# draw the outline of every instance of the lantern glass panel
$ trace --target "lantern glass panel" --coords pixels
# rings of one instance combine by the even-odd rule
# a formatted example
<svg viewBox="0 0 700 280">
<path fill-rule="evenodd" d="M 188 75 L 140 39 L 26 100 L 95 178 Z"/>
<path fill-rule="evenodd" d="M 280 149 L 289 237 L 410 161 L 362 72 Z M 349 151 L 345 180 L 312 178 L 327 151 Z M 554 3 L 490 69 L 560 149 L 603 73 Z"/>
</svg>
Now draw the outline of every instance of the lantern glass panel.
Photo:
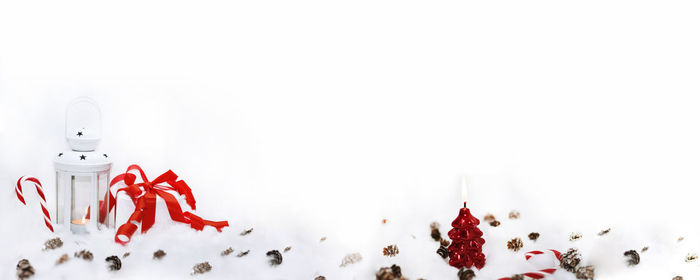
<svg viewBox="0 0 700 280">
<path fill-rule="evenodd" d="M 57 224 L 64 224 L 65 202 L 64 196 L 65 194 L 65 180 L 63 176 L 62 176 L 60 172 L 56 172 L 56 194 L 55 192 L 56 198 L 56 211 L 55 215 L 56 219 L 55 220 Z"/>
<path fill-rule="evenodd" d="M 90 218 L 88 214 L 92 194 L 91 177 L 89 176 L 71 176 L 71 183 L 72 194 L 71 201 L 71 223 L 74 225 L 85 225 L 89 222 Z"/>
<path fill-rule="evenodd" d="M 109 205 L 110 201 L 109 202 L 110 197 L 108 193 L 109 189 L 109 172 L 99 172 L 97 178 L 98 188 L 99 210 L 99 221 L 100 227 L 108 227 L 110 224 L 108 216 Z"/>
</svg>

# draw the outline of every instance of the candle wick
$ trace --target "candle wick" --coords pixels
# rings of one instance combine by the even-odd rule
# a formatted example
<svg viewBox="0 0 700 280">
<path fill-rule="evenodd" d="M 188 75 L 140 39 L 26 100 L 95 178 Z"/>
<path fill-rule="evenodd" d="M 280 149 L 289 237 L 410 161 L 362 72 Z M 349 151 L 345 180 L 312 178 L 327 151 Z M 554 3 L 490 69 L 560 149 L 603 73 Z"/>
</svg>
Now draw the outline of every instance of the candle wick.
<svg viewBox="0 0 700 280">
<path fill-rule="evenodd" d="M 464 203 L 464 208 L 466 208 L 466 200 Z"/>
</svg>

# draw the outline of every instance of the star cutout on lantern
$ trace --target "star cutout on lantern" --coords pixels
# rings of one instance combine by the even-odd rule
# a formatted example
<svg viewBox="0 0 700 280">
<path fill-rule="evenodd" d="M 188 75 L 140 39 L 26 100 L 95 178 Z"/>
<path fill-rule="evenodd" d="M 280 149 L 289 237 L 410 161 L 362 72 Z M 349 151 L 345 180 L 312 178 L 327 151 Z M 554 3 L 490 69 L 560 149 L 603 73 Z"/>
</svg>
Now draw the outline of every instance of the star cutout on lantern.
<svg viewBox="0 0 700 280">
<path fill-rule="evenodd" d="M 106 158 L 107 158 L 109 157 L 105 154 L 102 155 Z"/>
<path fill-rule="evenodd" d="M 85 160 L 86 158 L 86 156 L 84 155 L 80 155 L 80 160 Z"/>
<path fill-rule="evenodd" d="M 59 152 L 58 157 L 60 157 L 64 154 L 62 153 L 60 153 Z"/>
<path fill-rule="evenodd" d="M 77 136 L 80 136 L 78 137 L 83 136 L 82 130 L 81 132 L 80 130 L 77 134 Z"/>
</svg>

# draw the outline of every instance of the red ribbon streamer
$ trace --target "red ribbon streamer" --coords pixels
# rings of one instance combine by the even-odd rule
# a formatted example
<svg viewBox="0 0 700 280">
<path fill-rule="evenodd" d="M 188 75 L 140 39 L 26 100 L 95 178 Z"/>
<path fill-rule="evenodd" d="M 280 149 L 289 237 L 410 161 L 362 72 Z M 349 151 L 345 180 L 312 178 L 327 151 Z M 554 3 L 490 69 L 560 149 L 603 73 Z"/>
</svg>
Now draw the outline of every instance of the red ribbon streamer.
<svg viewBox="0 0 700 280">
<path fill-rule="evenodd" d="M 169 170 L 159 176 L 153 181 L 149 181 L 141 168 L 137 165 L 132 165 L 127 168 L 125 173 L 117 175 L 110 183 L 110 188 L 122 180 L 127 186 L 117 190 L 114 196 L 108 191 L 110 197 L 108 209 L 110 210 L 114 208 L 116 202 L 115 197 L 120 191 L 124 191 L 132 200 L 136 208 L 125 224 L 121 225 L 118 229 L 115 236 L 115 241 L 123 245 L 127 244 L 138 228 L 138 224 L 141 223 L 141 232 L 144 233 L 152 227 L 155 222 L 156 206 L 157 197 L 163 198 L 167 206 L 169 214 L 172 220 L 183 223 L 188 224 L 196 230 L 201 230 L 206 226 L 211 226 L 216 228 L 220 233 L 222 228 L 229 225 L 227 221 L 214 221 L 206 220 L 188 211 L 183 212 L 176 197 L 166 191 L 175 191 L 179 194 L 185 196 L 186 203 L 194 210 L 196 209 L 196 202 L 189 186 L 183 180 L 177 180 L 178 176 L 173 171 Z M 140 173 L 142 183 L 135 183 L 137 176 L 128 172 L 136 170 Z M 103 205 L 100 205 L 100 220 L 103 221 L 106 216 L 107 211 L 102 212 Z"/>
<path fill-rule="evenodd" d="M 543 279 L 548 275 L 552 275 L 557 270 L 556 266 L 551 268 L 549 268 L 536 271 L 523 273 L 522 275 L 529 277 L 533 279 Z M 526 260 L 530 260 L 533 256 L 545 254 L 547 252 L 539 251 L 530 251 L 525 254 Z M 559 263 L 562 254 L 558 251 L 551 249 L 547 251 L 552 253 Z M 507 280 L 511 279 L 511 277 L 504 277 L 497 280 Z"/>
<path fill-rule="evenodd" d="M 26 177 L 22 176 L 17 181 L 15 190 L 18 199 L 22 204 L 27 205 L 23 196 L 22 186 L 22 182 L 28 181 L 34 184 L 36 189 L 37 193 L 41 199 L 40 201 L 41 207 L 43 214 L 46 227 L 52 232 L 54 232 L 53 226 L 52 226 L 49 212 L 46 206 L 46 199 L 43 190 L 43 188 L 39 180 L 33 177 Z"/>
</svg>

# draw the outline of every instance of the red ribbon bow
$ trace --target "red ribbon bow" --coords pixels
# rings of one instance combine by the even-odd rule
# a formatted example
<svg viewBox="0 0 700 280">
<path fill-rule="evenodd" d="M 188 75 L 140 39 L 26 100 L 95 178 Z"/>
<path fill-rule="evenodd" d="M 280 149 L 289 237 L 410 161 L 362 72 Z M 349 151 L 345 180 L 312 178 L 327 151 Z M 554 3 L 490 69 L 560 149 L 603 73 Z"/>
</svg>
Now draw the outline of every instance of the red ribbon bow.
<svg viewBox="0 0 700 280">
<path fill-rule="evenodd" d="M 109 210 L 113 209 L 116 203 L 115 197 L 120 191 L 124 191 L 132 200 L 136 206 L 135 210 L 129 218 L 127 222 L 119 227 L 115 236 L 115 241 L 123 245 L 129 242 L 132 236 L 138 228 L 138 223 L 141 223 L 141 232 L 144 233 L 150 229 L 155 222 L 156 203 L 157 197 L 161 197 L 165 202 L 172 220 L 190 225 L 194 229 L 201 230 L 206 226 L 211 226 L 216 228 L 220 233 L 222 228 L 228 226 L 228 221 L 214 221 L 206 220 L 190 212 L 183 212 L 176 198 L 166 191 L 175 191 L 179 194 L 185 196 L 186 202 L 194 211 L 196 202 L 189 186 L 183 180 L 177 180 L 177 176 L 173 171 L 169 170 L 156 178 L 155 180 L 149 181 L 141 168 L 137 165 L 132 165 L 127 168 L 127 171 L 114 177 L 110 184 L 110 188 L 122 180 L 127 186 L 117 190 L 114 196 L 108 191 L 110 197 Z M 103 222 L 106 217 L 107 212 L 106 205 L 100 204 L 100 221 Z M 137 176 L 128 172 L 136 170 L 140 173 L 142 183 L 135 183 Z"/>
</svg>

